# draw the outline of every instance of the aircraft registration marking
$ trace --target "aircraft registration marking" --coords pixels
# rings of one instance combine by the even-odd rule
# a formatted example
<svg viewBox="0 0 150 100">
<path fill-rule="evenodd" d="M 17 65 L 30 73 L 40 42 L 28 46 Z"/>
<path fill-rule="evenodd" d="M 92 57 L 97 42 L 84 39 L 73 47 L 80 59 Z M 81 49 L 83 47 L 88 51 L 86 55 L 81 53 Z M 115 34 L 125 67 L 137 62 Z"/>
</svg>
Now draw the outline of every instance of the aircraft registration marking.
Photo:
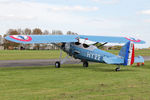
<svg viewBox="0 0 150 100">
<path fill-rule="evenodd" d="M 93 59 L 100 61 L 101 56 L 99 54 L 95 54 L 90 52 L 87 52 L 87 57 Z"/>
</svg>

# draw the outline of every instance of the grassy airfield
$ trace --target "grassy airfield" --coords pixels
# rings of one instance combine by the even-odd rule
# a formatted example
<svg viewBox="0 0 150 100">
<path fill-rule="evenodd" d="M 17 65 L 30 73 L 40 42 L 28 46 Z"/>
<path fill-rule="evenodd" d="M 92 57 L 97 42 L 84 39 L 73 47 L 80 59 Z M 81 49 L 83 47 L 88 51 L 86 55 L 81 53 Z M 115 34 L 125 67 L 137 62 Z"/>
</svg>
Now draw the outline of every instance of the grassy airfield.
<svg viewBox="0 0 150 100">
<path fill-rule="evenodd" d="M 0 60 L 17 60 L 32 59 L 58 59 L 60 54 L 60 50 L 0 50 Z M 63 51 L 63 56 L 64 56 L 66 55 Z"/>
<path fill-rule="evenodd" d="M 59 52 L 61 51 L 57 50 L 22 50 L 24 51 L 16 50 L 0 50 L 0 60 L 17 60 L 32 59 L 58 59 L 59 57 Z M 144 56 L 150 56 L 150 50 L 136 50 L 135 53 L 137 57 L 139 55 Z M 110 52 L 114 54 L 118 55 L 119 51 L 120 50 L 111 50 L 107 51 Z M 64 56 L 67 54 L 63 53 L 63 57 Z"/>
<path fill-rule="evenodd" d="M 4 68 L 0 68 L 0 100 L 149 100 L 150 98 L 150 62 L 145 62 L 146 65 L 142 67 L 128 66 L 130 67 L 122 67 L 121 71 L 119 72 L 115 72 L 114 70 L 116 66 L 112 65 L 98 64 L 92 64 L 87 68 L 83 68 L 82 65 L 63 65 L 62 68 L 58 69 L 54 68 L 54 66 L 32 67 L 22 67 Z"/>
</svg>

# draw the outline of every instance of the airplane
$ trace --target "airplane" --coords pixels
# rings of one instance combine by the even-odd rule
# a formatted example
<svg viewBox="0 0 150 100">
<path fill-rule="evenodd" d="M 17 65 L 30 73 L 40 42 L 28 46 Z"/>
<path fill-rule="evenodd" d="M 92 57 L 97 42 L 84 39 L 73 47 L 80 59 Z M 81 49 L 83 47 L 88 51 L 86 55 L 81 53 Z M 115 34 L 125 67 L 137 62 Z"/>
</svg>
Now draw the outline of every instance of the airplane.
<svg viewBox="0 0 150 100">
<path fill-rule="evenodd" d="M 55 45 L 60 48 L 60 60 L 54 63 L 56 68 L 60 68 L 63 63 L 69 59 L 68 57 L 70 56 L 76 59 L 82 60 L 80 61 L 83 62 L 83 67 L 88 67 L 89 63 L 87 62 L 92 62 L 103 63 L 108 64 L 117 65 L 117 69 L 116 67 L 115 71 L 120 71 L 120 67 L 121 65 L 125 66 L 129 66 L 135 63 L 144 63 L 144 60 L 142 56 L 135 57 L 135 48 L 134 44 L 143 44 L 146 42 L 139 39 L 125 37 L 121 37 L 103 36 L 99 36 L 81 35 L 9 35 L 11 36 L 6 36 L 5 39 L 13 42 L 27 44 L 33 44 L 46 43 L 50 43 Z M 118 55 L 115 55 L 111 53 L 104 51 L 95 46 L 96 43 L 101 43 L 101 46 L 103 46 L 108 43 L 125 43 L 125 44 L 120 51 Z M 62 59 L 62 50 L 67 53 L 67 54 L 66 58 Z"/>
</svg>

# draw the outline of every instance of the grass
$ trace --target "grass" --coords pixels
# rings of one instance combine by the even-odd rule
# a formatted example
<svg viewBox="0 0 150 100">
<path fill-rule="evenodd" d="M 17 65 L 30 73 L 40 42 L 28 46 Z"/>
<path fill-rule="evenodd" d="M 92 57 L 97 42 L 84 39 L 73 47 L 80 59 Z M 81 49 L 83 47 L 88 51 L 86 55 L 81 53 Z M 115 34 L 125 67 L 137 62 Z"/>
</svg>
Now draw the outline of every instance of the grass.
<svg viewBox="0 0 150 100">
<path fill-rule="evenodd" d="M 4 68 L 0 68 L 0 100 L 149 100 L 150 98 L 150 77 L 149 79 L 150 73 L 150 62 L 145 62 L 146 65 L 142 67 L 128 66 L 130 67 L 122 67 L 121 71 L 119 72 L 114 72 L 114 70 L 116 66 L 112 65 L 98 64 L 92 64 L 87 68 L 83 68 L 82 65 L 63 65 L 62 68 L 58 69 L 54 68 L 54 66 L 24 67 Z"/>
<path fill-rule="evenodd" d="M 17 60 L 32 59 L 54 59 L 58 58 L 57 59 L 59 58 L 59 54 L 60 54 L 59 52 L 61 51 L 57 50 L 21 50 L 23 51 L 19 50 L 0 50 L 0 60 Z M 63 51 L 63 56 L 64 56 L 66 55 Z"/>
<path fill-rule="evenodd" d="M 135 56 L 150 56 L 150 50 L 135 50 Z M 118 55 L 118 54 L 120 50 L 108 50 L 108 52 Z"/>
<path fill-rule="evenodd" d="M 59 52 L 61 51 L 57 50 L 22 50 L 24 51 L 16 50 L 0 50 L 0 60 L 16 60 L 31 59 L 58 59 L 59 57 Z M 135 52 L 137 57 L 139 55 L 144 56 L 150 56 L 150 50 L 137 50 Z M 113 53 L 117 55 L 118 55 L 119 51 L 117 50 L 108 50 L 108 52 Z M 64 56 L 66 55 L 63 51 L 63 56 Z"/>
</svg>

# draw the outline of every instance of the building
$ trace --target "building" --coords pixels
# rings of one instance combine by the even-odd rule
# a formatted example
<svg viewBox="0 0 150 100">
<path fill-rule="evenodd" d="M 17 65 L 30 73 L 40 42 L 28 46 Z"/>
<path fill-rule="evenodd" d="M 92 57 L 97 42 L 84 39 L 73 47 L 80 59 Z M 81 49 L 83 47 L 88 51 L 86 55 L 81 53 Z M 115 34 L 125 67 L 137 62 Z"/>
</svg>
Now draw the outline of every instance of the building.
<svg viewBox="0 0 150 100">
<path fill-rule="evenodd" d="M 3 38 L 0 34 L 0 45 L 4 44 L 3 43 Z"/>
<path fill-rule="evenodd" d="M 2 46 L 3 44 L 3 40 L 4 40 L 2 36 L 0 34 L 0 50 L 4 50 L 4 46 Z"/>
</svg>

